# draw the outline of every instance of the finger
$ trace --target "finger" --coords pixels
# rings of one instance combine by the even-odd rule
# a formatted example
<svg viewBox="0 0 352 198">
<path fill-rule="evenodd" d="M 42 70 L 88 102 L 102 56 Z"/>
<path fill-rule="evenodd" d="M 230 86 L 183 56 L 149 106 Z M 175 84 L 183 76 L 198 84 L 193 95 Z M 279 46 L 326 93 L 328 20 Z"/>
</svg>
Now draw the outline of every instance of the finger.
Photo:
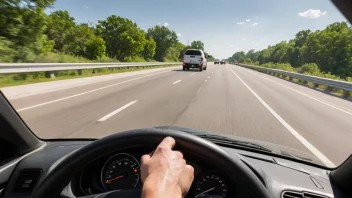
<svg viewBox="0 0 352 198">
<path fill-rule="evenodd" d="M 145 164 L 150 160 L 151 156 L 150 154 L 146 154 L 142 156 L 141 159 L 141 164 Z"/>
<path fill-rule="evenodd" d="M 184 196 L 185 196 L 190 189 L 191 186 L 194 179 L 194 170 L 192 166 L 188 165 L 186 165 L 182 173 L 182 177 L 180 179 L 181 185 L 181 189 Z"/>
<path fill-rule="evenodd" d="M 165 138 L 164 138 L 160 144 L 159 143 L 158 147 L 167 148 L 171 150 L 175 145 L 176 144 L 175 140 L 171 137 L 167 137 Z"/>
<path fill-rule="evenodd" d="M 174 151 L 175 154 L 177 158 L 182 159 L 183 159 L 183 155 L 182 152 L 178 151 Z"/>
<path fill-rule="evenodd" d="M 193 175 L 194 175 L 194 168 L 192 166 L 187 164 L 186 166 L 186 170 Z"/>
</svg>

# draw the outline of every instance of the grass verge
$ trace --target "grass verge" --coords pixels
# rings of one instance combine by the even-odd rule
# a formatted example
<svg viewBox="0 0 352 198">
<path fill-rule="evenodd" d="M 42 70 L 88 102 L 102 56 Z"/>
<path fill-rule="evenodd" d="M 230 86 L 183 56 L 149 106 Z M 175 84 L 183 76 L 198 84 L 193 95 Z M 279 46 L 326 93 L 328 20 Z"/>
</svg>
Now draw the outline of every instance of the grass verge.
<svg viewBox="0 0 352 198">
<path fill-rule="evenodd" d="M 110 68 L 88 69 L 83 70 L 81 75 L 78 74 L 78 70 L 74 70 L 56 71 L 55 74 L 56 78 L 50 78 L 49 72 L 36 72 L 30 73 L 8 74 L 0 75 L 0 88 L 14 86 L 44 82 L 45 82 L 70 79 L 97 76 L 111 74 L 122 73 L 142 70 L 175 66 L 176 65 L 166 65 L 159 66 L 146 66 L 137 68 L 133 67 L 128 68 Z"/>
</svg>

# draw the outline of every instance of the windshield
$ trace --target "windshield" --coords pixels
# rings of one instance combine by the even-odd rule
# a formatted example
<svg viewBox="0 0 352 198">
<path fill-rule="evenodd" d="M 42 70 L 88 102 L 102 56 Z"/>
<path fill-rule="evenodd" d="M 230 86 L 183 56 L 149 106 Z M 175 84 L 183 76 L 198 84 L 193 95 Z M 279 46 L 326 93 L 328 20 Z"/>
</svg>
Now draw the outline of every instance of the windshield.
<svg viewBox="0 0 352 198">
<path fill-rule="evenodd" d="M 176 126 L 234 138 L 246 138 L 246 143 L 241 144 L 260 148 L 262 144 L 270 143 L 270 149 L 280 150 L 278 154 L 293 157 L 296 150 L 319 160 L 328 167 L 337 167 L 352 154 L 352 26 L 329 0 L 265 1 L 260 0 L 238 1 L 221 0 L 216 2 L 207 0 L 201 2 L 180 0 L 176 1 L 135 0 L 123 1 L 96 1 L 20 0 L 8 2 L 0 1 L 0 89 L 36 136 L 44 139 L 99 138 L 126 130 L 164 126 Z M 218 28 L 219 21 L 227 25 Z"/>
<path fill-rule="evenodd" d="M 201 55 L 201 52 L 198 50 L 187 50 L 185 54 L 186 55 Z"/>
</svg>

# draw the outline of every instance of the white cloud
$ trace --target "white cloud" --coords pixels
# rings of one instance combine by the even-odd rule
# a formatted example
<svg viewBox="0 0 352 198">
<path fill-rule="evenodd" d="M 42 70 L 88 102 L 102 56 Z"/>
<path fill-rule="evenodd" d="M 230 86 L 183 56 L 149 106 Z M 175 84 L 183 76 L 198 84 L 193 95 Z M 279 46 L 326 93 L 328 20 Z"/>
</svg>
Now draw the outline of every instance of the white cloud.
<svg viewBox="0 0 352 198">
<path fill-rule="evenodd" d="M 254 44 L 256 42 L 252 41 L 250 42 Z"/>
<path fill-rule="evenodd" d="M 246 22 L 250 22 L 251 20 L 250 19 L 246 19 Z"/>
<path fill-rule="evenodd" d="M 242 38 L 242 40 L 247 40 L 247 38 Z"/>
<path fill-rule="evenodd" d="M 82 6 L 82 8 L 86 9 L 90 8 L 86 5 Z"/>
<path fill-rule="evenodd" d="M 170 25 L 166 22 L 162 25 L 166 27 Z"/>
<path fill-rule="evenodd" d="M 309 9 L 309 10 L 302 12 L 298 13 L 298 16 L 305 18 L 318 18 L 327 14 L 327 12 L 326 11 L 322 12 L 321 10 L 317 10 Z"/>
<path fill-rule="evenodd" d="M 179 37 L 183 36 L 179 33 L 177 33 L 177 36 Z"/>
<path fill-rule="evenodd" d="M 252 24 L 252 26 L 257 26 L 259 24 L 255 22 L 255 23 Z"/>
<path fill-rule="evenodd" d="M 243 23 L 245 22 L 239 22 L 236 24 L 241 25 L 245 24 Z"/>
</svg>

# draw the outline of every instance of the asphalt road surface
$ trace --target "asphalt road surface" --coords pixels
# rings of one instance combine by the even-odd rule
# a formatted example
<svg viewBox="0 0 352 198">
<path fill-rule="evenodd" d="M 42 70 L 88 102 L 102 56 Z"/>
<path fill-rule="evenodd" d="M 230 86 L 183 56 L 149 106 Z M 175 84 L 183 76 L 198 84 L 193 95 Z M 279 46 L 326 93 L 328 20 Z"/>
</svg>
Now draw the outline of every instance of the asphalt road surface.
<svg viewBox="0 0 352 198">
<path fill-rule="evenodd" d="M 28 125 L 41 138 L 77 138 L 81 137 L 98 138 L 120 131 L 157 126 L 178 126 L 249 138 L 279 144 L 314 154 L 326 164 L 330 166 L 340 165 L 352 152 L 352 103 L 348 101 L 284 80 L 234 65 L 217 65 L 209 64 L 207 71 L 182 71 L 181 66 L 152 73 L 135 75 L 108 81 L 95 83 L 78 87 L 11 100 L 13 105 Z"/>
</svg>

